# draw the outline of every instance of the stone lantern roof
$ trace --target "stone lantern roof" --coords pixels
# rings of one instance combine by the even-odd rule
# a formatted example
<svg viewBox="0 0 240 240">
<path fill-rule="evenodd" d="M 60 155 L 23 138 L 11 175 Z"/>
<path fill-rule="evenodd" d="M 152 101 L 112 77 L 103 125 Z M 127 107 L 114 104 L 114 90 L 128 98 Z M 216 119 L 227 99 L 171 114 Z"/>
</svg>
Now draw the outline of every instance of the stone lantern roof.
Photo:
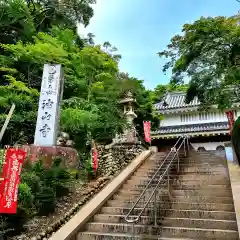
<svg viewBox="0 0 240 240">
<path fill-rule="evenodd" d="M 124 98 L 118 102 L 124 104 L 127 103 L 131 103 L 136 102 L 136 99 L 134 98 L 132 93 L 130 92 L 132 91 L 128 91 L 126 95 L 125 94 L 125 98 Z"/>
</svg>

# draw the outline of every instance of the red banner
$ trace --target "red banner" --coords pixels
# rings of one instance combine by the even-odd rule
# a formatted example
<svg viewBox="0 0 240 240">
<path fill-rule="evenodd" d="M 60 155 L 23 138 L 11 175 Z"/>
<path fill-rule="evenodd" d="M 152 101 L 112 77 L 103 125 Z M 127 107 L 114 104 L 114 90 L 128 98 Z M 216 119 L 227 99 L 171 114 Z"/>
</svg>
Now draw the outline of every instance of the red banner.
<svg viewBox="0 0 240 240">
<path fill-rule="evenodd" d="M 151 143 L 151 133 L 150 135 L 151 127 L 151 122 L 149 121 L 147 121 L 143 123 L 144 125 L 144 131 L 145 141 L 149 143 Z"/>
<path fill-rule="evenodd" d="M 2 213 L 15 214 L 17 210 L 18 190 L 20 182 L 20 174 L 22 169 L 22 165 L 24 160 L 26 156 L 26 152 L 22 149 L 8 148 L 6 153 L 4 165 L 3 164 L 2 176 L 3 180 L 1 181 L 0 188 L 0 213 Z"/>
<path fill-rule="evenodd" d="M 95 173 L 96 174 L 98 166 L 98 153 L 96 145 L 94 141 L 92 141 L 92 163 L 93 169 Z"/>
<path fill-rule="evenodd" d="M 233 111 L 230 111 L 226 112 L 226 113 L 228 120 L 228 125 L 229 123 L 230 136 L 232 132 L 232 131 L 235 121 L 234 116 L 234 112 Z"/>
</svg>

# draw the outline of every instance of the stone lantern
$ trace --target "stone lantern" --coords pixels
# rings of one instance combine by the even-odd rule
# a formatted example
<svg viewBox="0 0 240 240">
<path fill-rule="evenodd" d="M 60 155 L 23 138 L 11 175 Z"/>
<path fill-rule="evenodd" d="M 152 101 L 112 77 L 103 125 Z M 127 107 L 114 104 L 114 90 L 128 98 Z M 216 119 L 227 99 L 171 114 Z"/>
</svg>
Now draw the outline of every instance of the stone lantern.
<svg viewBox="0 0 240 240">
<path fill-rule="evenodd" d="M 134 119 L 138 117 L 137 116 L 134 111 L 134 104 L 136 101 L 136 100 L 133 96 L 133 95 L 129 90 L 123 99 L 118 102 L 123 105 L 124 116 L 125 116 L 128 126 L 124 129 L 124 133 L 120 136 L 118 136 L 116 140 L 121 143 L 136 144 L 138 141 L 136 134 L 136 130 L 134 124 Z"/>
<path fill-rule="evenodd" d="M 130 91 L 126 94 L 125 98 L 120 101 L 121 104 L 123 105 L 125 118 L 126 118 L 127 122 L 128 123 L 130 128 L 135 126 L 133 122 L 136 117 L 137 119 L 137 116 L 134 111 L 134 106 L 133 106 L 136 101 L 135 97 L 134 99 L 132 93 Z"/>
<path fill-rule="evenodd" d="M 127 122 L 127 126 L 124 130 L 122 134 L 116 134 L 115 138 L 114 138 L 112 143 L 106 146 L 108 148 L 112 147 L 116 145 L 123 145 L 121 144 L 128 145 L 132 145 L 141 144 L 137 137 L 137 133 L 134 124 L 134 119 L 138 117 L 137 116 L 134 111 L 134 104 L 136 101 L 136 100 L 133 96 L 133 94 L 129 91 L 128 91 L 124 98 L 118 102 L 123 105 L 123 108 L 124 116 Z"/>
</svg>

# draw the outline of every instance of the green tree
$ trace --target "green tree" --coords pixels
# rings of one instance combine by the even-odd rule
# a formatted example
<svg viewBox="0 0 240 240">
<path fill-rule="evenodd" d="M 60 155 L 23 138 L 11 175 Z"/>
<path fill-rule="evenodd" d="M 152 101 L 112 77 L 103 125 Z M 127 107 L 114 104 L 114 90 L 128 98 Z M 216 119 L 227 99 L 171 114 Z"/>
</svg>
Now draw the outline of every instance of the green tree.
<svg viewBox="0 0 240 240">
<path fill-rule="evenodd" d="M 57 26 L 63 28 L 68 28 L 76 30 L 78 24 L 88 25 L 94 13 L 91 5 L 96 3 L 96 0 L 35 0 L 37 1 L 29 0 L 6 0 L 0 2 L 0 43 L 7 43 L 14 44 L 20 40 L 24 42 L 30 41 L 34 40 L 31 38 L 36 35 L 37 32 L 45 32 L 50 33 L 53 26 Z M 89 38 L 90 41 L 93 38 Z M 82 39 L 81 43 L 82 45 L 83 41 Z"/>
<path fill-rule="evenodd" d="M 18 41 L 20 40 L 24 42 L 33 40 L 32 39 L 32 37 L 35 33 L 35 29 L 33 17 L 32 17 L 28 7 L 27 6 L 23 0 L 8 0 L 4 1 L 1 1 L 0 6 L 0 42 L 3 43 L 9 43 L 14 44 Z"/>
<path fill-rule="evenodd" d="M 89 136 L 99 140 L 110 140 L 117 132 L 121 132 L 126 124 L 119 101 L 127 90 L 131 90 L 135 96 L 137 101 L 136 109 L 138 116 L 136 122 L 139 133 L 143 133 L 142 128 L 142 120 L 156 120 L 150 91 L 146 90 L 143 85 L 143 81 L 133 78 L 119 72 L 118 63 L 121 57 L 116 48 L 107 41 L 102 45 L 94 45 L 94 35 L 90 33 L 86 39 L 81 39 L 76 34 L 74 29 L 75 23 L 81 21 L 86 25 L 91 16 L 91 9 L 86 6 L 96 2 L 92 0 L 72 1 L 50 1 L 36 1 L 8 0 L 5 4 L 7 11 L 11 12 L 16 11 L 16 15 L 26 15 L 32 28 L 23 25 L 23 29 L 30 30 L 25 35 L 20 32 L 13 37 L 14 41 L 1 42 L 0 47 L 3 53 L 0 57 L 0 89 L 1 93 L 0 102 L 0 118 L 2 125 L 12 102 L 17 103 L 14 115 L 10 122 L 8 130 L 3 140 L 3 144 L 9 144 L 27 142 L 32 143 L 35 126 L 39 93 L 41 86 L 43 63 L 58 63 L 63 65 L 65 78 L 63 99 L 61 107 L 61 130 L 68 132 L 77 145 L 78 149 L 83 149 Z M 11 29 L 9 14 L 6 14 L 6 29 Z M 70 3 L 76 12 L 71 14 L 72 9 L 67 7 Z M 87 16 L 77 19 L 81 14 L 81 10 Z M 82 3 L 78 10 L 74 4 Z M 59 16 L 67 11 L 63 18 Z"/>
<path fill-rule="evenodd" d="M 239 66 L 240 46 L 240 27 L 237 23 L 239 17 L 231 18 L 222 17 L 210 18 L 212 17 L 204 18 L 203 17 L 191 24 L 185 24 L 182 30 L 183 34 L 174 36 L 171 41 L 166 50 L 159 53 L 159 56 L 169 59 L 169 61 L 164 66 L 163 71 L 167 71 L 168 69 L 172 69 L 172 78 L 175 84 L 183 83 L 183 81 L 186 76 L 190 78 L 189 87 L 187 93 L 187 102 L 190 102 L 196 95 L 203 105 L 208 105 L 217 104 L 219 108 L 223 109 L 231 106 L 234 101 L 239 100 L 239 90 L 240 70 Z"/>
<path fill-rule="evenodd" d="M 87 46 L 80 48 L 76 42 L 77 36 L 73 31 L 68 29 L 62 30 L 56 27 L 52 29 L 51 35 L 46 33 L 40 33 L 35 37 L 33 43 L 25 44 L 19 41 L 16 45 L 10 44 L 2 44 L 1 46 L 6 54 L 0 57 L 0 61 L 2 66 L 2 76 L 3 90 L 8 89 L 12 81 L 22 87 L 21 91 L 26 99 L 29 94 L 34 94 L 37 98 L 40 88 L 43 63 L 58 63 L 64 66 L 65 79 L 61 118 L 61 129 L 70 133 L 79 145 L 86 143 L 87 132 L 91 132 L 93 138 L 111 138 L 116 131 L 120 131 L 124 123 L 118 103 L 119 91 L 117 78 L 118 70 L 118 64 L 114 57 L 107 53 L 101 50 L 101 46 Z M 32 103 L 31 109 L 26 110 L 32 117 L 32 124 L 34 125 L 37 109 L 38 102 L 35 98 L 27 103 Z M 25 122 L 26 117 L 22 111 L 22 107 L 17 106 L 16 112 L 22 116 L 21 121 Z M 2 107 L 2 112 L 6 112 L 6 107 L 3 100 Z M 33 133 L 28 133 L 32 140 Z"/>
<path fill-rule="evenodd" d="M 143 84 L 143 80 L 140 80 L 133 77 L 131 77 L 126 73 L 119 73 L 119 77 L 118 75 L 119 80 L 121 96 L 124 97 L 124 94 L 128 92 L 130 90 L 134 96 L 136 100 L 135 109 L 136 115 L 137 113 L 137 118 L 135 119 L 135 123 L 137 131 L 140 137 L 143 138 L 144 131 L 143 130 L 143 121 L 151 121 L 152 123 L 152 129 L 158 128 L 159 118 L 155 112 L 154 107 L 154 100 L 152 97 L 152 93 L 151 91 L 146 89 Z"/>
<path fill-rule="evenodd" d="M 53 25 L 60 27 L 65 27 L 69 28 L 76 29 L 76 24 L 81 22 L 85 26 L 89 25 L 90 20 L 93 16 L 93 10 L 90 4 L 95 4 L 97 0 L 38 0 L 34 1 L 30 0 L 26 0 L 27 5 L 34 19 L 35 25 L 37 31 L 42 31 L 47 32 L 51 29 Z"/>
</svg>

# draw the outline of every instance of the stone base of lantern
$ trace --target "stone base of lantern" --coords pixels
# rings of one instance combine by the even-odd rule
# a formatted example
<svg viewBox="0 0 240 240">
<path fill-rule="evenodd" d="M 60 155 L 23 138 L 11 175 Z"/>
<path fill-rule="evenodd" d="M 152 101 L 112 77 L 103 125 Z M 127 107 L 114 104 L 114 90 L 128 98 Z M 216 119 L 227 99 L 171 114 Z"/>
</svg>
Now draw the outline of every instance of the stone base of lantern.
<svg viewBox="0 0 240 240">
<path fill-rule="evenodd" d="M 28 158 L 31 162 L 35 162 L 39 160 L 40 158 L 44 163 L 45 165 L 49 166 L 51 165 L 54 158 L 58 158 L 58 157 L 63 159 L 63 165 L 69 167 L 76 167 L 77 163 L 78 163 L 79 157 L 77 152 L 76 149 L 70 147 L 56 146 L 47 147 L 43 146 L 31 145 L 23 145 L 22 147 L 27 153 Z"/>
<path fill-rule="evenodd" d="M 140 145 L 141 143 L 137 137 L 136 136 L 134 131 L 126 131 L 125 133 L 118 135 L 114 138 L 112 143 L 110 145 L 114 146 L 115 145 Z"/>
</svg>

